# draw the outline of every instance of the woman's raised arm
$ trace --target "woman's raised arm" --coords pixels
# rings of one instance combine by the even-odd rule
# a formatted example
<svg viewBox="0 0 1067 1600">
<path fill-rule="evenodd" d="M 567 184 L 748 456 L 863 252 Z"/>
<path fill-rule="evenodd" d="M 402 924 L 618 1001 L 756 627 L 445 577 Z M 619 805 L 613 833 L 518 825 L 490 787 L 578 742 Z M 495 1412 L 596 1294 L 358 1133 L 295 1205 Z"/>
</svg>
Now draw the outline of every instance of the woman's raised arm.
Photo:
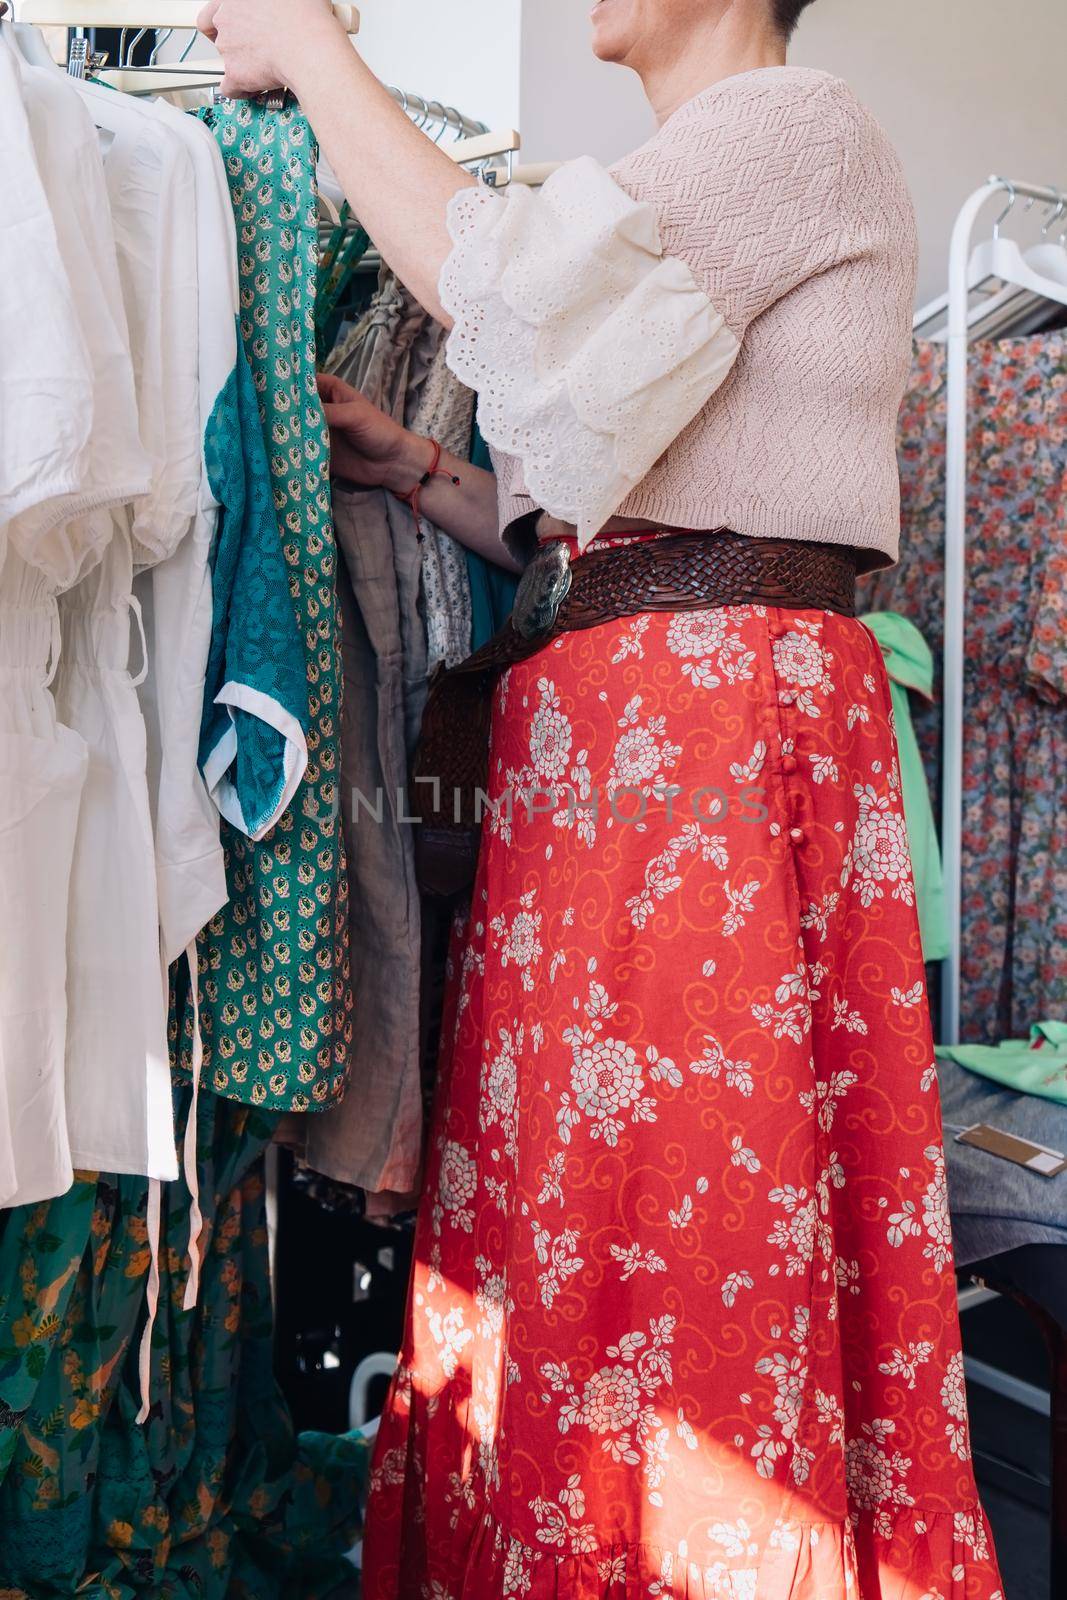
<svg viewBox="0 0 1067 1600">
<path fill-rule="evenodd" d="M 244 98 L 284 84 L 295 93 L 356 216 L 392 269 L 425 309 L 449 327 L 450 321 L 438 298 L 438 277 L 451 245 L 446 223 L 447 204 L 454 193 L 478 181 L 458 167 L 414 125 L 358 55 L 325 0 L 208 0 L 197 20 L 200 30 L 216 43 L 225 64 L 222 92 Z"/>
</svg>

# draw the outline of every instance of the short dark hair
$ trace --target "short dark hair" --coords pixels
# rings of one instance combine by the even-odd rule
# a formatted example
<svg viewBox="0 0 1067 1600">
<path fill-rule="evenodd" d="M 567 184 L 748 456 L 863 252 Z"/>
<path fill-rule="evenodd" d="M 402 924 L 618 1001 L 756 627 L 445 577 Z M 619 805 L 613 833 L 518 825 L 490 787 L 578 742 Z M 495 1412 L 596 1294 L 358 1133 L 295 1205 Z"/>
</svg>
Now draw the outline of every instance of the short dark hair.
<svg viewBox="0 0 1067 1600">
<path fill-rule="evenodd" d="M 795 30 L 802 12 L 811 4 L 813 0 L 772 0 L 772 9 L 775 21 L 778 27 L 788 40 Z"/>
</svg>

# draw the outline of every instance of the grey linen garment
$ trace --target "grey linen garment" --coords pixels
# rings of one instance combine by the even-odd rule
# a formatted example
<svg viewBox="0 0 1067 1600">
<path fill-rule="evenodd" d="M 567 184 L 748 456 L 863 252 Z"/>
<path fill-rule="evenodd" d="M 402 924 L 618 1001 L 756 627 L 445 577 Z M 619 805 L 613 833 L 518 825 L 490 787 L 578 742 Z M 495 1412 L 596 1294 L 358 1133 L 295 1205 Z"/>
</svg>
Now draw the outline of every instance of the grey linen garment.
<svg viewBox="0 0 1067 1600">
<path fill-rule="evenodd" d="M 386 492 L 334 486 L 334 516 L 342 560 L 338 565 L 344 689 L 342 735 L 342 799 L 350 882 L 353 987 L 355 1002 L 351 1081 L 345 1101 L 325 1115 L 307 1119 L 304 1156 L 308 1167 L 332 1179 L 368 1190 L 371 1210 L 389 1211 L 418 1188 L 423 1119 L 420 1073 L 420 907 L 414 871 L 412 830 L 400 806 L 427 692 L 428 663 L 425 624 L 420 607 L 422 555 L 409 509 Z M 365 315 L 330 359 L 329 367 L 400 421 L 423 387 L 443 334 L 391 275 L 383 272 L 378 292 Z"/>
<path fill-rule="evenodd" d="M 987 1153 L 955 1142 L 955 1132 L 977 1123 L 988 1123 L 1014 1135 L 1067 1153 L 1067 1108 L 1038 1097 L 1014 1092 L 977 1075 L 948 1059 L 937 1063 L 946 1131 L 946 1153 L 950 1204 L 956 1260 L 960 1266 L 1030 1244 L 1067 1244 L 1067 1172 L 1048 1179 Z"/>
<path fill-rule="evenodd" d="M 468 657 L 472 647 L 472 606 L 466 554 L 457 542 L 424 517 L 420 519 L 423 597 L 429 671 L 442 664 L 449 668 Z M 448 368 L 443 339 L 425 380 L 409 404 L 407 424 L 414 432 L 437 440 L 443 448 L 464 460 L 470 456 L 476 396 Z"/>
</svg>

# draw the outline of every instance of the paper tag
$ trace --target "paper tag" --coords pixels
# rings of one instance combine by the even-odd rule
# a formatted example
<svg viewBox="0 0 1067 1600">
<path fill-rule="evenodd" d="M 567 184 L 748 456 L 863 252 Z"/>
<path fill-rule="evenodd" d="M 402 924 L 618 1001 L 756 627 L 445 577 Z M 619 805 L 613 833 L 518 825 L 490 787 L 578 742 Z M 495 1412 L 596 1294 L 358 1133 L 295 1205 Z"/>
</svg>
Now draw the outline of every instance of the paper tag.
<svg viewBox="0 0 1067 1600">
<path fill-rule="evenodd" d="M 1021 1166 L 1043 1177 L 1052 1178 L 1067 1170 L 1067 1157 L 1062 1152 L 1036 1144 L 989 1125 L 978 1124 L 958 1134 L 955 1142 L 976 1148 Z"/>
</svg>

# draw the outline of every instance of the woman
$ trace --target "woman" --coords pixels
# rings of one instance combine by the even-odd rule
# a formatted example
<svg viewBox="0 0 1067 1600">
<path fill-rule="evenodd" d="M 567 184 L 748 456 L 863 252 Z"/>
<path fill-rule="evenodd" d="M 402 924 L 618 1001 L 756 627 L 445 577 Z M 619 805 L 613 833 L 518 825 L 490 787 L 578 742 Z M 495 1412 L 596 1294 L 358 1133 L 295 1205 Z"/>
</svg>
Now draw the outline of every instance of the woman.
<svg viewBox="0 0 1067 1600">
<path fill-rule="evenodd" d="M 409 289 L 449 325 L 452 367 L 477 390 L 499 482 L 407 435 L 337 384 L 323 381 L 338 474 L 409 496 L 458 539 L 517 564 L 535 546 L 537 581 L 493 654 L 490 798 L 468 927 L 458 931 L 406 1342 L 379 1440 L 368 1521 L 364 1587 L 371 1600 L 592 1600 L 666 1595 L 747 1600 L 996 1600 L 1000 1582 L 970 1463 L 933 1052 L 887 685 L 878 646 L 854 618 L 855 571 L 894 561 L 899 523 L 893 431 L 909 358 L 916 241 L 908 194 L 886 138 L 838 80 L 785 66 L 786 42 L 805 0 L 604 0 L 592 14 L 596 53 L 639 72 L 660 124 L 656 137 L 609 173 L 587 158 L 566 165 L 539 193 L 502 198 L 476 186 L 412 128 L 314 0 L 224 0 L 203 19 L 223 53 L 231 93 L 291 84 L 360 218 Z"/>
</svg>

